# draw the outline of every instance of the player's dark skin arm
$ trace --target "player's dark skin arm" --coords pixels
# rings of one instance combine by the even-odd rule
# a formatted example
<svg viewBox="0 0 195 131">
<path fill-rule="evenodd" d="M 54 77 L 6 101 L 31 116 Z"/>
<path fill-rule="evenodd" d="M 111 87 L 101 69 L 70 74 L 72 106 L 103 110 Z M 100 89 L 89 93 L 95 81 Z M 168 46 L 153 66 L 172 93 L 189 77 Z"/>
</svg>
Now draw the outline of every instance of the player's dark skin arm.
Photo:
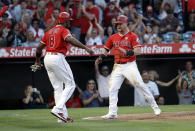
<svg viewBox="0 0 195 131">
<path fill-rule="evenodd" d="M 41 54 L 42 54 L 42 51 L 43 49 L 46 45 L 42 43 L 39 43 L 41 44 L 37 47 L 36 52 L 36 53 Z M 41 66 L 40 60 L 41 56 L 40 57 L 36 57 L 36 60 L 34 65 L 38 65 Z"/>
<path fill-rule="evenodd" d="M 84 49 L 91 55 L 93 54 L 93 51 L 91 49 L 84 45 L 79 41 L 73 37 L 71 36 L 69 36 L 64 40 L 74 46 Z"/>
</svg>

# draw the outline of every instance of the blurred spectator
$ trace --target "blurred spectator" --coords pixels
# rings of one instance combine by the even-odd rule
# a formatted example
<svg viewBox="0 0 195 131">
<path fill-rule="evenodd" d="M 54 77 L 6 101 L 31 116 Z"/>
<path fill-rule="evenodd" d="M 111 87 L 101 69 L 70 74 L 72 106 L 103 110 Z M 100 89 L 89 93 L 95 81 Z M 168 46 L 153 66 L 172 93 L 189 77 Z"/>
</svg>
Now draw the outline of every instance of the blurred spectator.
<svg viewBox="0 0 195 131">
<path fill-rule="evenodd" d="M 166 87 L 168 87 L 174 83 L 179 77 L 179 74 L 174 78 L 168 82 L 165 82 L 159 81 L 159 74 L 154 70 L 150 70 L 149 73 L 149 79 L 154 82 L 158 85 Z"/>
<path fill-rule="evenodd" d="M 93 25 L 94 28 L 96 28 L 95 22 L 95 18 L 96 18 L 98 23 L 99 23 L 99 12 L 98 8 L 94 5 L 95 1 L 96 0 L 87 0 L 86 6 L 82 6 L 82 13 L 81 24 L 82 22 L 81 27 L 81 39 L 80 39 L 82 43 L 85 43 L 85 39 L 88 29 L 90 25 L 89 22 L 91 21 Z"/>
<path fill-rule="evenodd" d="M 18 47 L 23 46 L 22 43 L 26 41 L 26 37 L 20 28 L 18 23 L 13 23 L 11 29 L 8 34 L 7 37 L 7 46 L 10 47 Z"/>
<path fill-rule="evenodd" d="M 185 0 L 185 1 L 187 4 L 187 11 L 189 11 L 193 9 L 194 11 L 195 9 L 195 1 L 193 0 L 186 0 L 188 1 Z"/>
<path fill-rule="evenodd" d="M 40 41 L 44 35 L 44 30 L 40 28 L 39 27 L 39 20 L 37 19 L 33 19 L 31 24 L 28 30 L 32 31 L 34 35 L 35 39 L 36 42 L 40 42 Z"/>
<path fill-rule="evenodd" d="M 153 31 L 150 23 L 149 22 L 146 26 L 146 31 L 144 32 L 146 32 L 143 37 L 143 42 L 148 44 L 152 44 L 153 43 L 153 39 L 156 39 L 157 38 L 157 34 L 153 33 Z"/>
<path fill-rule="evenodd" d="M 44 101 L 39 90 L 36 89 L 38 88 L 33 88 L 32 85 L 27 85 L 29 86 L 26 86 L 24 93 L 25 93 L 25 97 L 23 98 L 24 108 L 28 109 L 37 108 L 39 104 L 43 104 L 44 102 Z"/>
<path fill-rule="evenodd" d="M 105 0 L 95 0 L 95 5 L 98 7 L 100 15 L 99 16 L 100 24 L 102 24 L 103 18 L 103 11 L 106 7 L 106 3 Z"/>
<path fill-rule="evenodd" d="M 182 43 L 180 34 L 177 33 L 173 35 L 173 42 L 171 43 Z"/>
<path fill-rule="evenodd" d="M 105 34 L 103 40 L 103 44 L 105 44 L 110 36 L 114 34 L 114 31 L 112 27 L 110 26 L 108 26 L 105 31 Z"/>
<path fill-rule="evenodd" d="M 107 27 L 110 25 L 111 21 L 111 20 L 114 16 L 116 18 L 119 14 L 120 11 L 118 7 L 116 6 L 114 1 L 110 1 L 107 5 L 107 6 L 104 11 L 103 13 L 104 19 L 104 26 Z"/>
<path fill-rule="evenodd" d="M 178 82 L 176 87 L 177 87 L 178 96 L 179 100 L 179 104 L 192 104 L 192 93 L 194 85 L 193 78 L 192 80 L 192 75 L 190 75 L 191 80 L 190 81 L 191 84 L 190 85 L 192 86 L 188 86 L 188 81 L 180 75 Z"/>
<path fill-rule="evenodd" d="M 187 82 L 189 88 L 193 89 L 192 92 L 192 101 L 194 105 L 195 103 L 195 87 L 194 89 L 195 84 L 194 86 L 195 80 L 195 71 L 193 70 L 192 69 L 193 66 L 191 61 L 187 61 L 185 65 L 185 69 L 186 70 L 182 71 L 181 75 L 182 73 L 182 79 L 185 79 Z M 192 86 L 193 83 L 193 87 Z M 193 79 L 193 82 L 192 81 Z"/>
<path fill-rule="evenodd" d="M 98 104 L 103 102 L 103 100 L 99 95 L 99 93 L 96 88 L 96 84 L 94 80 L 92 79 L 90 80 L 88 80 L 87 85 L 87 89 L 83 92 L 82 99 L 82 100 L 84 107 L 99 107 L 100 105 L 101 104 Z"/>
<path fill-rule="evenodd" d="M 90 21 L 90 26 L 87 33 L 86 40 L 86 45 L 102 45 L 102 40 L 104 36 L 104 30 L 101 26 L 97 21 L 95 18 L 95 23 L 98 29 L 98 31 L 95 27 L 94 29 L 93 26 L 91 22 Z"/>
<path fill-rule="evenodd" d="M 109 68 L 105 65 L 101 67 L 101 72 L 99 72 L 99 64 L 97 60 L 95 62 L 95 66 L 96 78 L 98 86 L 98 90 L 102 99 L 104 100 L 103 105 L 104 106 L 108 106 L 109 104 L 109 78 L 110 80 Z"/>
<path fill-rule="evenodd" d="M 1 18 L 6 11 L 7 9 L 8 11 L 8 6 L 4 5 L 4 3 L 0 2 L 0 16 Z"/>
<path fill-rule="evenodd" d="M 147 87 L 154 97 L 155 100 L 157 100 L 160 94 L 159 95 L 159 91 L 158 87 L 155 82 L 149 80 L 149 75 L 147 71 L 143 71 L 142 74 L 142 78 Z M 141 92 L 143 92 L 139 89 L 141 88 L 135 87 L 134 90 L 134 106 L 147 106 L 151 105 L 148 103 L 150 102 L 146 100 Z"/>
<path fill-rule="evenodd" d="M 115 21 L 116 23 L 116 18 L 114 16 L 111 20 L 111 25 L 114 33 L 117 33 L 116 25 Z"/>
<path fill-rule="evenodd" d="M 160 21 L 158 19 L 157 13 L 156 15 L 154 11 L 153 13 L 153 9 L 152 6 L 147 6 L 146 12 L 143 18 L 143 22 L 146 24 L 148 24 L 148 23 L 152 25 L 153 27 L 154 23 L 156 25 L 160 25 Z"/>
<path fill-rule="evenodd" d="M 138 2 L 138 0 L 117 0 L 121 2 L 119 4 L 121 8 L 123 8 L 128 5 L 133 4 L 135 6 Z"/>
<path fill-rule="evenodd" d="M 157 100 L 157 104 L 160 105 L 164 105 L 165 104 L 165 100 L 164 97 L 160 96 Z"/>
<path fill-rule="evenodd" d="M 192 34 L 191 39 L 191 43 L 195 43 L 195 32 L 193 33 Z"/>
<path fill-rule="evenodd" d="M 129 12 L 130 16 L 128 17 L 129 21 L 131 21 L 136 22 L 140 14 L 141 15 L 140 13 L 139 15 L 136 9 L 134 4 L 130 4 L 129 6 L 128 4 Z"/>
<path fill-rule="evenodd" d="M 17 20 L 15 21 L 20 22 L 21 21 L 22 13 L 21 5 L 19 4 L 19 0 L 12 0 L 12 4 L 9 6 L 9 10 L 14 20 Z"/>
<path fill-rule="evenodd" d="M 0 21 L 0 46 L 6 47 L 7 46 L 7 42 L 6 38 L 8 34 L 9 30 L 10 32 L 11 26 L 11 22 L 8 18 L 8 14 L 6 13 L 4 13 L 2 17 L 2 21 Z"/>
<path fill-rule="evenodd" d="M 71 33 L 76 35 L 76 39 L 80 40 L 81 28 L 81 19 L 82 13 L 81 15 L 82 11 L 82 7 L 81 0 L 74 0 L 74 4 L 72 8 L 72 12 L 71 16 L 72 15 L 71 17 L 74 19 L 71 21 Z"/>
<path fill-rule="evenodd" d="M 81 108 L 82 107 L 81 102 L 82 104 L 82 100 L 81 97 L 82 99 L 82 94 L 83 92 L 82 91 L 76 83 L 76 88 L 74 89 L 76 89 L 68 101 L 67 100 L 66 107 L 69 108 Z"/>
<path fill-rule="evenodd" d="M 170 4 L 165 1 L 167 0 L 163 0 L 160 8 L 160 12 L 159 16 L 158 16 L 160 20 L 162 20 L 166 18 L 167 17 L 167 13 L 169 13 L 166 11 L 173 9 L 173 4 L 170 5 Z"/>
<path fill-rule="evenodd" d="M 128 6 L 125 6 L 122 10 L 123 15 L 127 16 L 129 21 L 131 19 L 130 15 L 130 11 Z"/>
<path fill-rule="evenodd" d="M 162 43 L 162 39 L 160 35 L 159 36 L 160 32 L 159 34 L 160 29 L 158 25 L 153 25 L 152 27 L 153 35 L 155 35 L 157 36 L 152 38 L 152 43 Z"/>
<path fill-rule="evenodd" d="M 26 0 L 27 4 L 27 9 L 29 9 L 33 12 L 31 13 L 34 14 L 38 7 L 38 0 Z"/>
<path fill-rule="evenodd" d="M 59 9 L 55 8 L 52 13 L 51 16 L 51 18 L 46 21 L 46 27 L 45 31 L 47 31 L 54 27 L 56 24 L 57 26 L 57 17 L 60 12 Z"/>
<path fill-rule="evenodd" d="M 175 12 L 173 13 L 176 14 L 177 17 L 177 13 L 178 14 L 180 10 L 179 9 L 178 0 L 165 0 L 165 2 L 171 5 L 171 9 Z"/>
<path fill-rule="evenodd" d="M 189 13 L 188 18 L 186 22 L 186 30 L 189 31 L 195 31 L 195 10 L 191 10 Z"/>
<path fill-rule="evenodd" d="M 191 83 L 191 77 L 194 81 L 195 84 L 195 71 L 192 70 L 192 68 L 193 66 L 191 61 L 187 61 L 185 65 L 185 69 L 186 70 L 182 71 L 181 75 L 182 73 L 182 78 L 186 79 L 188 83 L 188 87 L 192 87 L 191 86 L 192 81 Z"/>
<path fill-rule="evenodd" d="M 28 31 L 27 34 L 27 41 L 22 44 L 22 46 L 27 47 L 37 47 L 39 44 L 39 42 L 35 41 L 33 32 L 32 31 Z"/>
<path fill-rule="evenodd" d="M 38 7 L 36 11 L 35 12 L 33 17 L 39 20 L 39 27 L 43 28 L 44 30 L 45 28 L 45 21 L 47 21 L 46 16 L 46 14 L 48 10 L 46 7 L 46 3 L 43 1 L 39 1 L 38 3 Z"/>
<path fill-rule="evenodd" d="M 161 25 L 161 33 L 172 32 L 177 32 L 181 31 L 181 27 L 179 26 L 179 22 L 177 18 L 175 16 L 174 18 L 173 11 L 172 10 L 168 10 L 167 13 L 167 17 L 166 18 L 162 20 Z"/>
<path fill-rule="evenodd" d="M 71 15 L 71 7 L 74 3 L 74 0 L 60 0 L 62 1 L 58 0 L 52 0 L 53 4 L 55 8 L 60 8 L 60 12 L 69 12 Z"/>
<path fill-rule="evenodd" d="M 27 30 L 30 26 L 32 18 L 31 17 L 29 13 L 25 13 L 22 15 L 22 19 L 21 22 L 19 22 L 20 29 L 25 33 L 27 32 Z"/>
<path fill-rule="evenodd" d="M 30 17 L 32 16 L 32 11 L 29 9 L 27 9 L 27 3 L 24 1 L 22 1 L 21 4 L 21 10 L 22 16 L 27 13 L 31 16 Z"/>
<path fill-rule="evenodd" d="M 143 16 L 142 18 L 142 15 L 138 14 L 136 15 L 135 16 L 135 22 L 131 27 L 132 32 L 133 32 L 139 37 L 140 43 L 143 43 L 143 36 L 146 29 L 145 25 L 142 20 Z"/>
</svg>

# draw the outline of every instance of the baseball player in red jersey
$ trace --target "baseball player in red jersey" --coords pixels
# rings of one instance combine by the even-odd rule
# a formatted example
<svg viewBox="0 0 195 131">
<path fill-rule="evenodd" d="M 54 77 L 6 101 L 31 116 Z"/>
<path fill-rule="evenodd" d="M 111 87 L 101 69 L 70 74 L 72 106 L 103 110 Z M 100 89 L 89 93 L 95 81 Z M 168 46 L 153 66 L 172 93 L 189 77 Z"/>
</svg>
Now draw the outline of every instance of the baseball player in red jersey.
<svg viewBox="0 0 195 131">
<path fill-rule="evenodd" d="M 59 118 L 58 120 L 60 123 L 59 119 L 63 121 L 64 122 L 70 122 L 74 121 L 70 118 L 68 116 L 67 110 L 65 104 L 68 100 L 72 94 L 75 88 L 75 84 L 72 72 L 70 67 L 65 58 L 67 50 L 68 43 L 69 43 L 80 48 L 81 48 L 85 49 L 91 56 L 93 53 L 93 51 L 84 45 L 76 39 L 72 37 L 70 31 L 66 28 L 69 26 L 70 22 L 70 14 L 66 12 L 61 12 L 58 16 L 57 18 L 58 24 L 54 27 L 45 33 L 45 34 L 41 41 L 39 46 L 37 47 L 36 56 L 36 60 L 34 66 L 41 66 L 40 60 L 42 52 L 42 50 L 46 45 L 46 54 L 44 60 L 45 67 L 47 71 L 49 78 L 54 89 L 54 93 L 55 103 L 56 104 L 51 111 L 51 113 L 55 116 Z M 65 89 L 63 89 L 63 83 L 65 83 Z"/>
<path fill-rule="evenodd" d="M 131 83 L 135 85 L 135 87 L 140 88 L 141 94 L 142 92 L 145 97 L 145 99 L 149 102 L 151 106 L 154 111 L 155 115 L 159 115 L 161 112 L 153 97 L 148 88 L 144 83 L 137 67 L 136 62 L 136 55 L 138 55 L 141 53 L 140 44 L 137 35 L 130 31 L 129 32 L 128 23 L 128 19 L 125 15 L 121 15 L 117 17 L 117 21 L 116 21 L 118 33 L 115 34 L 110 37 L 105 45 L 101 55 L 100 56 L 96 61 L 101 62 L 107 55 L 110 49 L 114 48 L 114 62 L 115 62 L 111 75 L 109 82 L 109 111 L 107 115 L 101 117 L 104 119 L 116 119 L 117 117 L 117 113 L 118 107 L 117 109 L 118 95 L 118 91 L 120 87 L 126 77 Z"/>
</svg>

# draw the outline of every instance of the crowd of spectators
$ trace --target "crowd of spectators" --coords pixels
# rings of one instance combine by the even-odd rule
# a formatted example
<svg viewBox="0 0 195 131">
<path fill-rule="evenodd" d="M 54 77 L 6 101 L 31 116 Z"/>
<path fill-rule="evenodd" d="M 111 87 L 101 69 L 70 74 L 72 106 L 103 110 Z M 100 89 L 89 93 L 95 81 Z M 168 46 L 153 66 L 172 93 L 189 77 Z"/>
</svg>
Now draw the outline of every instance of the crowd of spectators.
<svg viewBox="0 0 195 131">
<path fill-rule="evenodd" d="M 73 19 L 71 22 L 71 33 L 78 39 L 85 44 L 90 45 L 100 45 L 105 43 L 109 36 L 116 32 L 116 26 L 115 22 L 118 15 L 125 14 L 129 19 L 129 29 L 139 36 L 141 43 L 149 43 L 147 44 L 156 43 L 185 43 L 194 42 L 195 38 L 195 8 L 192 0 L 188 0 L 188 3 L 184 0 L 113 0 L 2 0 L 0 3 L 0 46 L 9 47 L 29 47 L 38 45 L 45 32 L 57 24 L 56 18 L 59 12 L 65 11 L 70 13 Z"/>
</svg>

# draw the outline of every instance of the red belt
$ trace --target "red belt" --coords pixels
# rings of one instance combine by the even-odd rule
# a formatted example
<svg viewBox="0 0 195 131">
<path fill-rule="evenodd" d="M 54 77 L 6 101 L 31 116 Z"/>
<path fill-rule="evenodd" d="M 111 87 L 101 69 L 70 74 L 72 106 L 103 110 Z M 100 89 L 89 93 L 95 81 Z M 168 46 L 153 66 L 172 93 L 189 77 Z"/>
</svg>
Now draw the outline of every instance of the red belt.
<svg viewBox="0 0 195 131">
<path fill-rule="evenodd" d="M 56 52 L 47 52 L 47 54 L 52 55 L 58 55 L 58 53 Z"/>
<path fill-rule="evenodd" d="M 116 64 L 126 64 L 128 62 L 124 62 L 120 61 L 121 62 L 116 62 Z"/>
</svg>

